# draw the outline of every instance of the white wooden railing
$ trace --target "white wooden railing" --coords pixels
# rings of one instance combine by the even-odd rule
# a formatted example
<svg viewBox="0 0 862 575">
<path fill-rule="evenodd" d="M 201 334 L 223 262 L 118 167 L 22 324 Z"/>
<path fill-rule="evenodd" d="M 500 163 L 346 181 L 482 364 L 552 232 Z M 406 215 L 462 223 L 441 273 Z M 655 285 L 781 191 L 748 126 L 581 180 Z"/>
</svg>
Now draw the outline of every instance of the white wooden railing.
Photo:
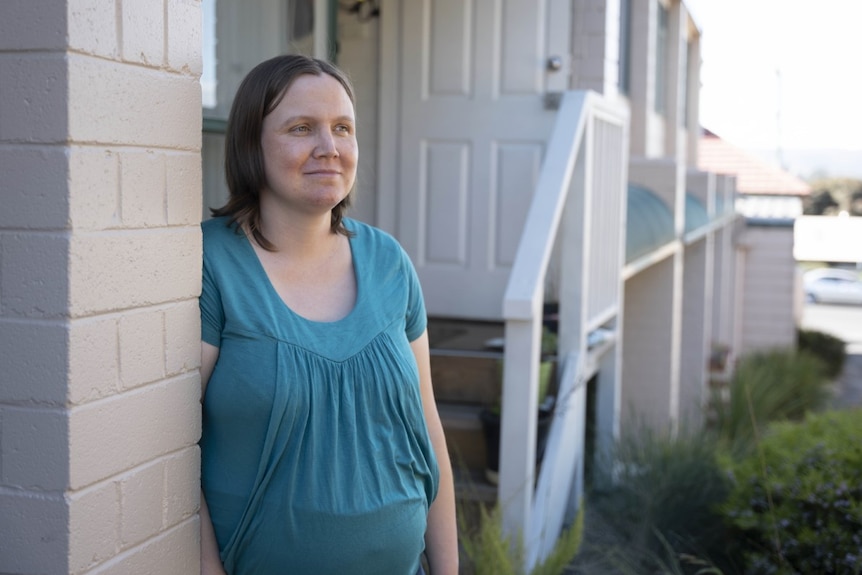
<svg viewBox="0 0 862 575">
<path fill-rule="evenodd" d="M 499 492 L 505 530 L 524 541 L 528 567 L 547 555 L 560 534 L 570 501 L 578 502 L 583 480 L 586 380 L 589 376 L 587 335 L 598 327 L 613 323 L 619 307 L 624 249 L 625 208 L 628 148 L 628 110 L 624 105 L 614 104 L 594 92 L 582 91 L 564 93 L 536 186 L 504 298 L 505 342 Z M 538 378 L 539 373 L 543 296 L 553 254 L 559 276 L 559 364 L 558 400 L 537 486 L 535 462 Z"/>
</svg>

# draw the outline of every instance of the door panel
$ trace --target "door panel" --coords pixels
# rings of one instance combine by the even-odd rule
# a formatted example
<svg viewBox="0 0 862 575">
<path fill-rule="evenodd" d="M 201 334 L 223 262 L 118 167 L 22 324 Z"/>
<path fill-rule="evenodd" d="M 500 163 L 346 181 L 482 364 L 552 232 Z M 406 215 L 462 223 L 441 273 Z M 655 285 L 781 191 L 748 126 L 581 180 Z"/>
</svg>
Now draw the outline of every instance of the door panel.
<svg viewBox="0 0 862 575">
<path fill-rule="evenodd" d="M 502 319 L 502 298 L 555 114 L 542 106 L 547 85 L 559 86 L 559 75 L 567 75 L 567 68 L 552 74 L 544 70 L 548 55 L 559 55 L 568 63 L 568 33 L 560 33 L 560 26 L 568 24 L 568 3 L 563 0 L 413 0 L 388 6 L 400 10 L 398 18 L 388 20 L 388 26 L 398 26 L 398 90 L 397 161 L 392 164 L 397 171 L 397 236 L 417 266 L 430 315 L 495 320 Z"/>
<path fill-rule="evenodd" d="M 470 165 L 470 151 L 469 142 L 461 142 L 431 141 L 424 148 L 422 169 L 429 175 L 425 179 L 427 186 L 422 193 L 425 207 L 424 211 L 427 249 L 426 260 L 430 264 L 463 266 L 466 262 L 467 238 L 466 211 L 464 207 L 468 199 L 468 177 Z M 438 225 L 442 222 L 447 222 L 446 226 Z"/>
<path fill-rule="evenodd" d="M 525 217 L 530 205 L 531 195 L 523 192 L 532 188 L 538 177 L 544 150 L 544 142 L 529 142 L 513 143 L 504 142 L 497 145 L 495 162 L 497 177 L 493 185 L 493 195 L 497 209 L 494 220 L 500 223 L 496 228 L 494 252 L 495 259 L 494 266 L 508 269 L 513 263 Z"/>
</svg>

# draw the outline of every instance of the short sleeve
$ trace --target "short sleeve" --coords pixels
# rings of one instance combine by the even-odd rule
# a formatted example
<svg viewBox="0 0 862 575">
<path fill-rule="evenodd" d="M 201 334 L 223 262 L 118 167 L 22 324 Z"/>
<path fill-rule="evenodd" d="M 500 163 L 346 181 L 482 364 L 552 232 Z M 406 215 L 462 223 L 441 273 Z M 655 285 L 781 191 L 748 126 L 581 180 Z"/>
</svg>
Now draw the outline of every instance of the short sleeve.
<svg viewBox="0 0 862 575">
<path fill-rule="evenodd" d="M 420 337 L 424 332 L 427 326 L 427 318 L 424 300 L 419 279 L 414 267 L 407 254 L 402 249 L 401 251 L 405 273 L 408 292 L 408 296 L 405 332 L 410 343 Z"/>
<path fill-rule="evenodd" d="M 224 311 L 218 286 L 213 277 L 210 263 L 205 255 L 203 264 L 202 291 L 199 301 L 201 318 L 201 338 L 204 342 L 220 348 L 221 335 L 224 324 Z"/>
</svg>

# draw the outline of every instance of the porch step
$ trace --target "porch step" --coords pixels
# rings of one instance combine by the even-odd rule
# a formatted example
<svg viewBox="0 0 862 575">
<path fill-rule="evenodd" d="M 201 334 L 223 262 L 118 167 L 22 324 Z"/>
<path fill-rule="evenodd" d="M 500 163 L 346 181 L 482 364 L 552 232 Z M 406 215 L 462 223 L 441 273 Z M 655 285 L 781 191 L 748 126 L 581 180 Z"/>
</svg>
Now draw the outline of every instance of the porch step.
<svg viewBox="0 0 862 575">
<path fill-rule="evenodd" d="M 432 379 L 438 408 L 445 434 L 455 477 L 456 495 L 459 500 L 483 503 L 495 503 L 498 489 L 485 479 L 486 448 L 479 414 L 483 408 L 497 404 L 501 395 L 499 365 L 502 358 L 501 342 L 504 331 L 502 323 L 455 320 L 431 318 L 428 325 Z"/>
<path fill-rule="evenodd" d="M 445 434 L 453 468 L 468 471 L 483 471 L 486 464 L 486 452 L 481 422 L 479 418 L 480 406 L 438 402 L 438 409 Z"/>
<path fill-rule="evenodd" d="M 429 324 L 429 333 L 431 373 L 437 401 L 441 403 L 454 403 L 492 405 L 498 402 L 500 394 L 500 386 L 499 365 L 503 355 L 500 346 L 504 331 L 502 323 L 464 321 L 440 319 L 430 319 Z"/>
<path fill-rule="evenodd" d="M 428 321 L 429 344 L 431 349 L 469 351 L 488 351 L 490 341 L 501 339 L 504 335 L 504 327 L 502 322 L 497 322 L 462 320 L 431 317 Z"/>
<path fill-rule="evenodd" d="M 482 406 L 438 402 L 438 409 L 444 429 L 453 470 L 455 477 L 456 495 L 459 500 L 492 503 L 496 501 L 496 487 L 488 482 L 485 478 L 486 451 L 482 427 L 479 417 Z"/>
<path fill-rule="evenodd" d="M 501 391 L 499 365 L 503 355 L 498 352 L 466 352 L 454 350 L 432 350 L 430 359 L 432 380 L 436 397 L 438 402 L 489 405 L 493 405 L 499 402 Z"/>
<path fill-rule="evenodd" d="M 497 502 L 498 491 L 497 486 L 491 484 L 486 481 L 484 477 L 484 471 L 472 471 L 456 470 L 454 473 L 456 501 L 460 503 L 467 502 L 476 502 L 492 505 Z"/>
</svg>

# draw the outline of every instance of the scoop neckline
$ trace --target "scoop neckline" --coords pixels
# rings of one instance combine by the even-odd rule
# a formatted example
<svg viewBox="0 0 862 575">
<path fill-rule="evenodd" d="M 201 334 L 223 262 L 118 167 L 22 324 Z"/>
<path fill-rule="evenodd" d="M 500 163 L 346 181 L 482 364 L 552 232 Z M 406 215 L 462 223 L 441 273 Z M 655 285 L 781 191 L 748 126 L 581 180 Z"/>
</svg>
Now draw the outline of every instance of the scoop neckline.
<svg viewBox="0 0 862 575">
<path fill-rule="evenodd" d="M 244 229 L 237 225 L 238 230 L 242 233 L 243 243 L 245 247 L 251 254 L 257 272 L 265 283 L 268 294 L 277 301 L 281 308 L 287 312 L 290 316 L 310 325 L 323 327 L 340 325 L 346 323 L 356 315 L 364 297 L 364 282 L 357 261 L 356 246 L 354 242 L 357 232 L 353 227 L 350 219 L 344 217 L 343 221 L 347 229 L 355 235 L 347 237 L 350 250 L 354 277 L 356 284 L 356 297 L 353 306 L 349 312 L 341 318 L 330 321 L 313 320 L 302 315 L 291 308 L 280 296 L 272 283 L 249 238 Z"/>
</svg>

